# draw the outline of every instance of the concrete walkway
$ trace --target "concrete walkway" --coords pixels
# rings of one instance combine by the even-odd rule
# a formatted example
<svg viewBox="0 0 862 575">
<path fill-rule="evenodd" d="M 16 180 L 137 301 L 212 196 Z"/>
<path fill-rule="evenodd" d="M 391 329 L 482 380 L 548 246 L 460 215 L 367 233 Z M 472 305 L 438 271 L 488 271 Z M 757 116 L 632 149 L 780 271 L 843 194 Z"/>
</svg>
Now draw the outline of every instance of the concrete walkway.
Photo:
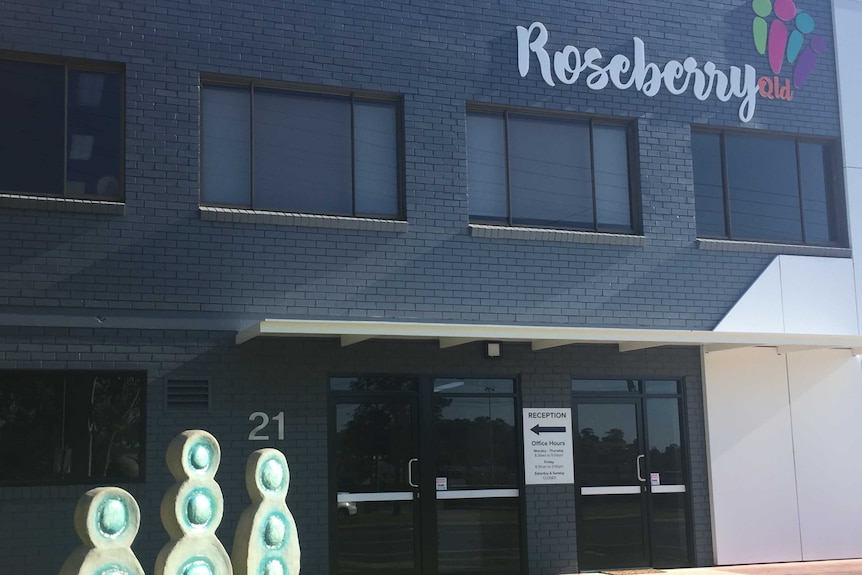
<svg viewBox="0 0 862 575">
<path fill-rule="evenodd" d="M 703 568 L 671 569 L 663 570 L 667 575 L 822 575 L 862 575 L 862 559 L 854 559 L 852 560 L 817 561 L 810 562 L 766 564 L 735 566 L 726 566 Z"/>
</svg>

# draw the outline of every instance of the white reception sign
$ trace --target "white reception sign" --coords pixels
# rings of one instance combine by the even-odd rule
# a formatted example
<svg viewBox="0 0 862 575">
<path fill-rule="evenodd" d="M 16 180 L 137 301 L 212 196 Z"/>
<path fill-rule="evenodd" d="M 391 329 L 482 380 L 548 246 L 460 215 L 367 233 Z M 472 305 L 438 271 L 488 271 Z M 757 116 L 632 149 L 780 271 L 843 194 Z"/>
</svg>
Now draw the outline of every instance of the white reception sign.
<svg viewBox="0 0 862 575">
<path fill-rule="evenodd" d="M 571 408 L 524 408 L 523 412 L 525 484 L 574 484 L 574 474 Z"/>
</svg>

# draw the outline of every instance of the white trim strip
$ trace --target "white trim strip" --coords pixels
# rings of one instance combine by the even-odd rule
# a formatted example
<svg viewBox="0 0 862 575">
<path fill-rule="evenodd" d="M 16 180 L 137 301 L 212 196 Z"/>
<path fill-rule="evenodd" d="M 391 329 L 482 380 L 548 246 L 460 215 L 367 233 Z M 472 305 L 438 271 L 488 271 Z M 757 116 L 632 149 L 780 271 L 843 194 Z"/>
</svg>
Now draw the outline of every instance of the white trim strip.
<svg viewBox="0 0 862 575">
<path fill-rule="evenodd" d="M 519 497 L 519 489 L 485 489 L 483 490 L 472 490 L 440 491 L 436 491 L 436 499 L 441 500 L 467 499 L 503 498 Z"/>
<path fill-rule="evenodd" d="M 354 503 L 359 502 L 376 502 L 399 501 L 409 501 L 413 500 L 413 492 L 393 492 L 371 493 L 357 493 L 341 492 L 337 494 L 337 502 L 340 503 L 350 502 Z"/>
<path fill-rule="evenodd" d="M 660 485 L 658 486 L 651 486 L 651 493 L 682 493 L 686 492 L 686 485 Z"/>
<path fill-rule="evenodd" d="M 581 495 L 587 496 L 592 495 L 611 495 L 634 494 L 641 494 L 641 488 L 638 484 L 633 486 L 610 486 L 588 487 L 581 487 Z"/>
<path fill-rule="evenodd" d="M 820 348 L 862 348 L 862 335 L 791 333 L 722 332 L 698 330 L 636 329 L 478 324 L 449 324 L 408 322 L 267 319 L 247 326 L 236 334 L 236 343 L 241 344 L 258 336 L 319 337 L 366 336 L 385 339 L 440 339 L 489 340 L 509 342 L 531 342 L 539 349 L 545 342 L 555 346 L 579 343 L 627 343 L 669 345 L 737 344 L 747 346 L 812 346 Z"/>
</svg>

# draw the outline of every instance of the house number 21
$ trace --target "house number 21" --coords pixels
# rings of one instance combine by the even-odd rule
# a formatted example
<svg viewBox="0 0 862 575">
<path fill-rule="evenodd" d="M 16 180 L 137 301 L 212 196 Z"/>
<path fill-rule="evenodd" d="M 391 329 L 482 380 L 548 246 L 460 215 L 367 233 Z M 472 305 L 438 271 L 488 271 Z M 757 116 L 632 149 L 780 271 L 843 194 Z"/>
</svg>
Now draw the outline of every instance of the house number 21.
<svg viewBox="0 0 862 575">
<path fill-rule="evenodd" d="M 259 424 L 252 429 L 248 436 L 248 440 L 253 441 L 265 441 L 270 439 L 269 435 L 260 433 L 270 424 L 270 419 L 277 423 L 277 440 L 284 440 L 284 413 L 280 412 L 271 417 L 267 414 L 263 412 L 252 412 L 249 417 L 249 421 L 252 422 L 259 420 Z"/>
</svg>

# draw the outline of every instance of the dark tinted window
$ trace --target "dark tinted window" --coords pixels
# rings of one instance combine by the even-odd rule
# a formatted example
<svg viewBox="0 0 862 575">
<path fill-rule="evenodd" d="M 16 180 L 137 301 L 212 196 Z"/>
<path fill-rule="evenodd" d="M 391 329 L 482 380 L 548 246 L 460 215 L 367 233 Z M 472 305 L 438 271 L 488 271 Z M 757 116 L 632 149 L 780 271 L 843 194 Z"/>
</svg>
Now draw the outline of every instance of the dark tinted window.
<svg viewBox="0 0 862 575">
<path fill-rule="evenodd" d="M 135 479 L 142 477 L 144 428 L 143 411 L 146 377 L 143 373 L 115 372 L 72 372 L 2 371 L 0 378 L 0 482 L 48 482 L 85 481 L 97 478 L 114 480 Z"/>
<path fill-rule="evenodd" d="M 632 227 L 630 179 L 627 130 L 624 126 L 579 120 L 503 113 L 470 112 L 467 117 L 468 188 L 470 215 L 473 221 L 501 222 L 513 225 L 531 225 L 605 231 L 630 231 Z"/>
<path fill-rule="evenodd" d="M 122 197 L 121 175 L 121 78 L 119 73 L 77 70 L 64 65 L 0 60 L 0 155 L 3 159 L 3 169 L 0 173 L 0 191 L 28 194 L 116 200 Z"/>
<path fill-rule="evenodd" d="M 840 193 L 831 176 L 831 166 L 833 162 L 833 146 L 794 138 L 761 136 L 748 134 L 709 132 L 692 132 L 692 146 L 698 235 L 702 237 L 827 245 L 839 243 L 845 234 L 842 222 L 843 204 Z M 725 225 L 725 218 L 729 219 L 729 230 Z"/>
<path fill-rule="evenodd" d="M 721 156 L 721 144 L 719 134 L 693 132 L 692 137 L 692 146 L 694 181 L 696 200 L 696 216 L 698 235 L 712 237 L 725 237 L 725 217 L 723 183 Z"/>
<path fill-rule="evenodd" d="M 203 171 L 202 200 L 204 204 L 246 207 L 252 209 L 319 214 L 394 217 L 399 214 L 397 105 L 390 101 L 369 101 L 343 96 L 313 94 L 252 87 L 205 86 L 203 90 Z"/>
</svg>

